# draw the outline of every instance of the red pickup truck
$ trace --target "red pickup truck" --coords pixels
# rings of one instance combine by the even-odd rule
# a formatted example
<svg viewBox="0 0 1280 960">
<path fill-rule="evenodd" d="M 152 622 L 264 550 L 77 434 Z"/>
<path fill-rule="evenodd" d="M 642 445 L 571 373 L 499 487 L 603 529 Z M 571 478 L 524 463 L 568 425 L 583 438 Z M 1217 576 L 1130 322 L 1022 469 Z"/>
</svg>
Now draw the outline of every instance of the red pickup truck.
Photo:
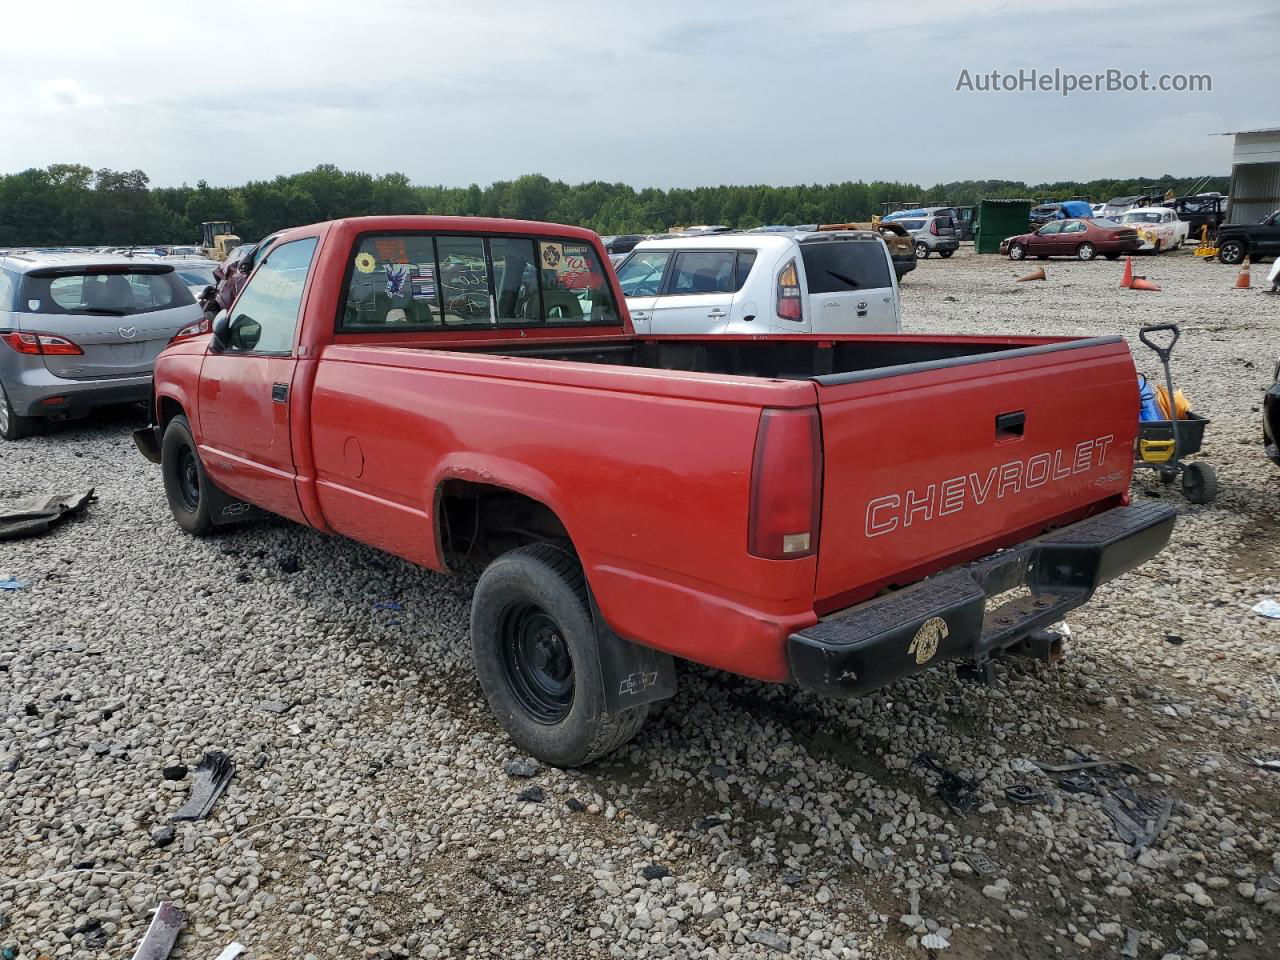
<svg viewBox="0 0 1280 960">
<path fill-rule="evenodd" d="M 444 572 L 483 560 L 470 618 L 475 667 L 490 705 L 515 742 L 552 765 L 584 764 L 633 737 L 652 704 L 675 691 L 673 655 L 766 681 L 789 682 L 833 696 L 854 696 L 947 660 L 965 657 L 984 669 L 1001 652 L 1056 653 L 1042 632 L 1105 582 L 1157 554 L 1170 537 L 1175 512 L 1161 504 L 1130 506 L 1128 492 L 1137 420 L 1134 366 L 1122 338 L 923 336 L 636 336 L 598 236 L 579 228 L 508 220 L 398 216 L 341 220 L 293 229 L 281 235 L 232 305 L 205 330 L 192 326 L 156 362 L 152 424 L 134 437 L 142 453 L 160 465 L 173 516 L 192 535 L 268 511 Z M 794 267 L 759 263 L 775 273 L 775 298 L 757 311 L 785 310 Z M 843 242 L 835 233 L 805 242 Z"/>
</svg>

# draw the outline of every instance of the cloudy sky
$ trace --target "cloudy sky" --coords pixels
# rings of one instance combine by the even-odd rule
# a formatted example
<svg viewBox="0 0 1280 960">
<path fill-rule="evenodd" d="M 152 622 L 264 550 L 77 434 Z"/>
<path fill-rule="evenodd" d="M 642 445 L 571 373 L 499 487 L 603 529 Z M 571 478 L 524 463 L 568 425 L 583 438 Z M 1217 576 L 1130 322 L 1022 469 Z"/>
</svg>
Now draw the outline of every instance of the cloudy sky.
<svg viewBox="0 0 1280 960">
<path fill-rule="evenodd" d="M 971 178 L 1042 180 L 1228 172 L 1230 141 L 1210 133 L 1280 122 L 1274 101 L 1280 8 L 1273 0 L 1110 2 L 958 0 L 775 2 L 704 0 L 575 3 L 402 0 L 105 3 L 76 0 L 5 8 L 6 46 L 0 65 L 0 173 L 62 161 L 148 172 L 154 184 L 234 184 L 329 163 L 372 172 L 404 171 L 415 183 L 465 185 L 537 172 L 572 182 L 599 179 L 645 186 L 895 179 L 928 183 Z M 1211 74 L 1211 93 L 957 92 L 960 76 L 1034 69 L 1085 74 L 1114 70 Z"/>
</svg>

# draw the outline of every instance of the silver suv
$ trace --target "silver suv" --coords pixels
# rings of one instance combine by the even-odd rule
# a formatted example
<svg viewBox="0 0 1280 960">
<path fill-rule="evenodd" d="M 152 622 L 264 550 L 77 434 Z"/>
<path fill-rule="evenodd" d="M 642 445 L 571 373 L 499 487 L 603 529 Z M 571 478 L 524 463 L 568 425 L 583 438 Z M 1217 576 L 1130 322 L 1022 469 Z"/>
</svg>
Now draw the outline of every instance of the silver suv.
<svg viewBox="0 0 1280 960">
<path fill-rule="evenodd" d="M 917 258 L 923 260 L 933 252 L 944 258 L 949 258 L 960 246 L 955 224 L 955 209 L 948 207 L 934 207 L 895 213 L 884 219 L 899 224 L 912 234 Z"/>
<path fill-rule="evenodd" d="M 44 420 L 77 417 L 98 406 L 148 400 L 151 374 L 156 356 L 179 330 L 202 319 L 201 310 L 172 264 L 150 259 L 95 255 L 42 254 L 34 252 L 0 258 L 0 439 L 15 440 L 33 433 Z"/>
</svg>

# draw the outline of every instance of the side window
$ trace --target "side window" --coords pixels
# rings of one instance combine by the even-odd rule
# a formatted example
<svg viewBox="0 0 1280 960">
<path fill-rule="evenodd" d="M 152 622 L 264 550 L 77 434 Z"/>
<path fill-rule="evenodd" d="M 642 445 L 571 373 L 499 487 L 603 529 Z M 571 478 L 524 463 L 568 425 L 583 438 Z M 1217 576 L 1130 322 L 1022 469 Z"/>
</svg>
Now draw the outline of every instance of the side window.
<svg viewBox="0 0 1280 960">
<path fill-rule="evenodd" d="M 631 297 L 654 296 L 658 294 L 667 265 L 671 255 L 668 251 L 636 251 L 619 268 L 617 273 L 620 287 L 624 296 Z"/>
<path fill-rule="evenodd" d="M 429 236 L 373 235 L 360 238 L 351 263 L 339 329 L 343 331 L 392 332 L 427 329 L 439 326 L 440 309 L 436 278 L 436 256 L 433 238 Z"/>
<path fill-rule="evenodd" d="M 13 276 L 6 270 L 0 268 L 0 311 L 9 311 L 17 309 L 16 298 L 17 285 Z"/>
<path fill-rule="evenodd" d="M 736 275 L 734 289 L 735 292 L 741 290 L 745 284 L 748 277 L 755 262 L 757 255 L 755 251 L 738 251 L 737 256 Z"/>
<path fill-rule="evenodd" d="M 1060 232 L 1062 228 L 1062 221 L 1054 221 L 1047 224 L 1038 231 L 1039 235 L 1045 236 L 1054 235 Z"/>
<path fill-rule="evenodd" d="M 1072 221 L 1064 226 L 1061 233 L 1077 233 L 1084 232 L 1086 228 L 1084 224 L 1078 221 Z"/>
<path fill-rule="evenodd" d="M 229 351 L 282 355 L 291 353 L 307 275 L 317 243 L 317 238 L 311 237 L 284 244 L 274 249 L 262 263 L 236 300 L 230 326 Z"/>
<path fill-rule="evenodd" d="M 446 325 L 469 325 L 492 322 L 489 297 L 489 275 L 483 238 L 475 236 L 441 236 L 436 239 L 443 318 Z"/>
<path fill-rule="evenodd" d="M 546 323 L 585 322 L 605 324 L 619 324 L 620 319 L 607 276 L 592 245 L 580 242 L 555 240 L 537 242 L 544 315 Z"/>
<path fill-rule="evenodd" d="M 490 256 L 495 281 L 496 303 L 496 317 L 499 322 L 542 322 L 542 310 L 533 239 L 494 237 L 490 239 Z"/>
<path fill-rule="evenodd" d="M 736 273 L 736 257 L 733 251 L 689 251 L 677 253 L 670 283 L 667 292 L 671 295 L 718 293 L 733 292 Z"/>
</svg>

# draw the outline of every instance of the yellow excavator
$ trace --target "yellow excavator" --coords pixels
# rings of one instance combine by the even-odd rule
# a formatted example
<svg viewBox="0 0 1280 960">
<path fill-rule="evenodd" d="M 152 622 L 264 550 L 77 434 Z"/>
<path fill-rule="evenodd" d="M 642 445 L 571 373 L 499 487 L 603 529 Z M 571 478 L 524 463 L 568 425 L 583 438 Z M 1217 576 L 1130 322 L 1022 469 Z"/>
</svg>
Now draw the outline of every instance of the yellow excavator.
<svg viewBox="0 0 1280 960">
<path fill-rule="evenodd" d="M 221 261 L 225 260 L 230 251 L 242 243 L 240 237 L 231 232 L 231 223 L 227 221 L 208 221 L 200 223 L 201 235 L 201 248 L 205 256 L 216 261 Z"/>
</svg>

